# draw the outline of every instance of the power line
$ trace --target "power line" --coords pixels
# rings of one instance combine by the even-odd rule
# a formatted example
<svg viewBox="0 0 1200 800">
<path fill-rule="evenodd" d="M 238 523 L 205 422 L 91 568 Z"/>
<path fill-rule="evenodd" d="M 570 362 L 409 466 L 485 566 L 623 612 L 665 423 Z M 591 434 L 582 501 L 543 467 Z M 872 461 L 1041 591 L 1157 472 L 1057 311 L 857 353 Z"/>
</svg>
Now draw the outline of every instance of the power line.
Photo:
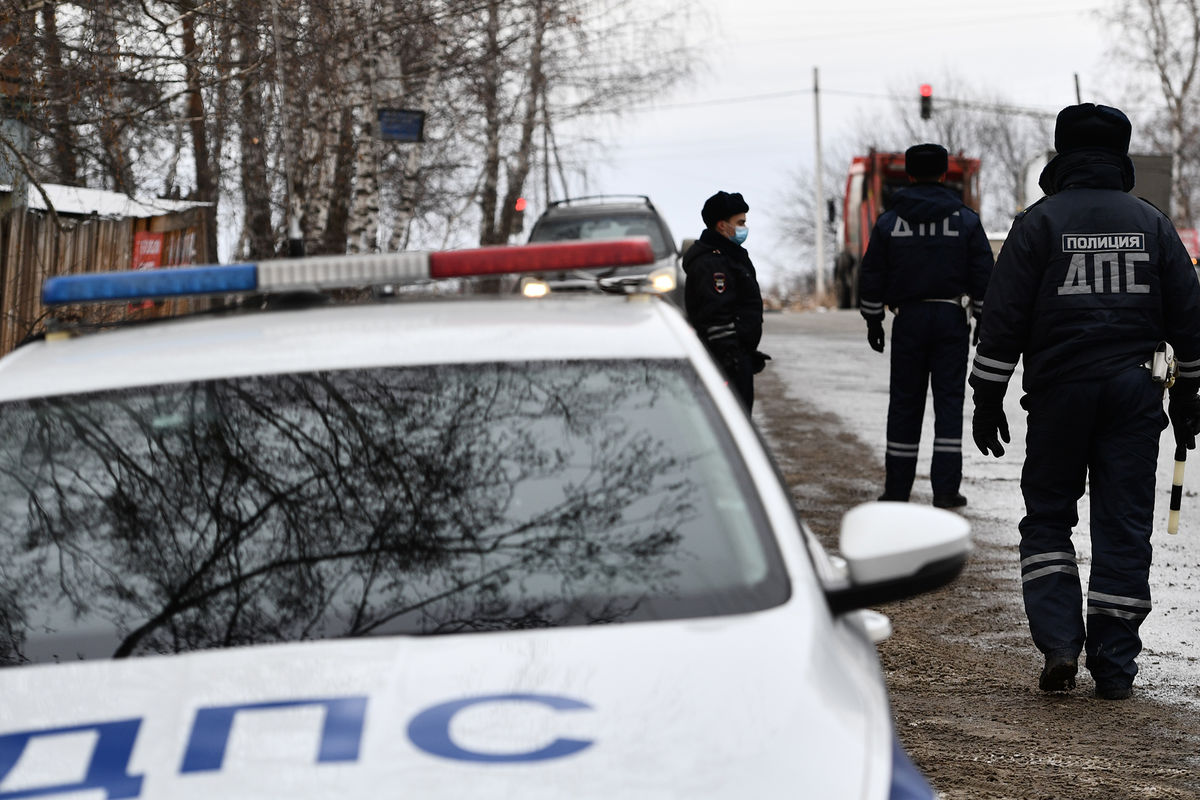
<svg viewBox="0 0 1200 800">
<path fill-rule="evenodd" d="M 654 111 L 746 103 L 811 95 L 813 89 L 796 89 L 776 92 L 675 103 L 630 107 L 625 111 Z M 955 108 L 971 110 L 1018 114 L 1037 117 L 1054 117 L 1059 109 L 1040 108 L 1000 103 L 993 103 L 955 98 L 947 98 L 939 97 L 937 102 Z M 908 98 L 890 93 L 866 92 L 830 89 L 823 89 L 823 94 L 839 96 L 889 100 L 897 102 L 905 102 Z"/>
</svg>

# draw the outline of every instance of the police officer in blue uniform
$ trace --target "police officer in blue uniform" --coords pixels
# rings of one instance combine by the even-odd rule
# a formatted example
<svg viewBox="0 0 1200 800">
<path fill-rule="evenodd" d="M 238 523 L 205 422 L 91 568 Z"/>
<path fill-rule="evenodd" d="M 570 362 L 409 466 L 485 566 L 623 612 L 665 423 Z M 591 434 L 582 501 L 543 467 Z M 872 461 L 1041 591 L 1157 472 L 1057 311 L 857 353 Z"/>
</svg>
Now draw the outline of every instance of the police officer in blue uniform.
<svg viewBox="0 0 1200 800">
<path fill-rule="evenodd" d="M 1142 644 L 1137 631 L 1152 607 L 1149 583 L 1152 521 L 1159 438 L 1169 419 L 1162 413 L 1165 382 L 1157 381 L 1153 355 L 1163 341 L 1173 346 L 1178 374 L 1170 391 L 1169 414 L 1178 446 L 1194 448 L 1200 421 L 1200 281 L 1170 220 L 1152 205 L 1128 193 L 1135 181 L 1129 156 L 1130 122 L 1119 109 L 1088 103 L 1064 108 L 1057 117 L 1054 142 L 1057 153 L 1041 174 L 1040 185 L 1047 196 L 1016 217 L 994 270 L 970 383 L 974 391 L 973 437 L 981 452 L 1001 456 L 1010 437 L 1001 401 L 1020 358 L 1024 360 L 1022 404 L 1029 418 L 1021 485 L 1027 511 L 1019 526 L 1023 596 L 1033 642 L 1045 658 L 1038 685 L 1047 692 L 1074 689 L 1078 656 L 1084 650 L 1096 697 L 1117 700 L 1129 697 Z M 1092 558 L 1085 612 L 1072 535 L 1086 481 L 1090 481 Z"/>
<path fill-rule="evenodd" d="M 912 185 L 897 193 L 891 208 L 881 215 L 874 226 L 860 269 L 860 310 L 868 326 L 868 342 L 875 351 L 883 353 L 885 338 L 883 326 L 885 306 L 894 311 L 885 461 L 885 488 L 880 500 L 908 501 L 914 480 L 927 392 L 932 383 L 935 423 L 931 475 L 934 505 L 943 508 L 959 508 L 968 502 L 961 493 L 963 409 L 970 334 L 968 312 L 978 319 L 994 261 L 979 215 L 962 204 L 962 198 L 943 184 L 949 160 L 946 148 L 936 144 L 919 144 L 905 151 L 905 168 Z"/>
<path fill-rule="evenodd" d="M 763 304 L 755 270 L 748 253 L 742 245 L 747 237 L 746 215 L 749 208 L 741 194 L 719 191 L 704 202 L 701 214 L 706 229 L 684 255 L 682 263 L 687 279 L 685 285 L 685 308 L 690 323 L 741 399 L 748 412 L 752 409 L 754 397 L 753 376 L 762 371 L 769 356 L 756 350 L 762 335 Z"/>
</svg>

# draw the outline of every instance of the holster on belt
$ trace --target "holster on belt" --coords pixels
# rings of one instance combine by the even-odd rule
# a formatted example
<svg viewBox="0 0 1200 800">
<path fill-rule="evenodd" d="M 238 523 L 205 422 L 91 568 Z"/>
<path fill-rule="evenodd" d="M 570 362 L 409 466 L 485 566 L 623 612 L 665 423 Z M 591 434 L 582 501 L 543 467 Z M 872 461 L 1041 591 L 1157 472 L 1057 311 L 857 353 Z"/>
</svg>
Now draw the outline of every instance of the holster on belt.
<svg viewBox="0 0 1200 800">
<path fill-rule="evenodd" d="M 1170 346 L 1165 342 L 1160 342 L 1149 360 L 1140 366 L 1150 370 L 1150 376 L 1153 382 L 1161 385 L 1165 389 L 1169 389 L 1174 385 L 1177 375 L 1177 365 Z"/>
</svg>

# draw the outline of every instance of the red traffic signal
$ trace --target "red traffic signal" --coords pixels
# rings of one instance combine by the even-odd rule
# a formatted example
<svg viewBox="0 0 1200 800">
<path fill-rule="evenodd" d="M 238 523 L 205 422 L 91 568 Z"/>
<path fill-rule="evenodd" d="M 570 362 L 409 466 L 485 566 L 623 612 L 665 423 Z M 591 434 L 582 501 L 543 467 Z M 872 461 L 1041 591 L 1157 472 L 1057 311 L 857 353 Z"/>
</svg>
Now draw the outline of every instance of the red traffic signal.
<svg viewBox="0 0 1200 800">
<path fill-rule="evenodd" d="M 523 197 L 519 197 L 515 200 L 514 207 L 514 211 L 510 233 L 519 233 L 523 231 L 524 227 L 524 214 L 526 207 L 526 199 Z"/>
<path fill-rule="evenodd" d="M 932 88 L 930 84 L 921 84 L 919 88 L 920 94 L 920 114 L 922 119 L 930 119 L 932 112 Z"/>
</svg>

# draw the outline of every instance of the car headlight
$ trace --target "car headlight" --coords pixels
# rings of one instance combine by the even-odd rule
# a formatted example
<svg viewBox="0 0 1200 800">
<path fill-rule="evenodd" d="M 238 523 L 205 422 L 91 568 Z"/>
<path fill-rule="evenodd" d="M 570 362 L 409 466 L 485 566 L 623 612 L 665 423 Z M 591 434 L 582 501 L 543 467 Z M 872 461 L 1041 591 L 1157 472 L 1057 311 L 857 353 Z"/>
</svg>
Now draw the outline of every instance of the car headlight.
<svg viewBox="0 0 1200 800">
<path fill-rule="evenodd" d="M 547 296 L 550 292 L 549 286 L 543 279 L 523 278 L 521 282 L 521 292 L 525 297 L 534 298 L 539 298 Z"/>
<path fill-rule="evenodd" d="M 669 268 L 662 268 L 654 271 L 648 276 L 648 280 L 651 290 L 655 292 L 665 294 L 674 291 L 677 285 L 676 277 L 673 270 Z"/>
</svg>

